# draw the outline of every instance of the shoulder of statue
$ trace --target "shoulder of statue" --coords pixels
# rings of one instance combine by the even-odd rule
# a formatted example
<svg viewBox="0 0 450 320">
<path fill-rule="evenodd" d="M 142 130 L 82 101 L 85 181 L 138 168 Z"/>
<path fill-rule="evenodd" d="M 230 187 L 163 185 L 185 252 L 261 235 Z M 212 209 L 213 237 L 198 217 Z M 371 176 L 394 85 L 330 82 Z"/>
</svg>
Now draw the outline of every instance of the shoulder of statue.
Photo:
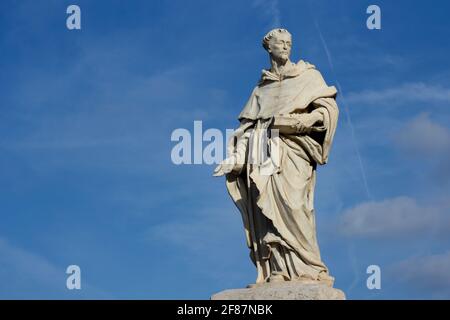
<svg viewBox="0 0 450 320">
<path fill-rule="evenodd" d="M 312 64 L 308 62 L 303 60 L 299 60 L 296 65 L 296 66 L 302 70 L 315 69 L 317 70 L 315 66 L 315 65 Z"/>
<path fill-rule="evenodd" d="M 261 79 L 260 82 L 257 83 L 252 92 L 250 98 L 251 98 L 258 95 L 259 90 L 261 82 Z"/>
</svg>

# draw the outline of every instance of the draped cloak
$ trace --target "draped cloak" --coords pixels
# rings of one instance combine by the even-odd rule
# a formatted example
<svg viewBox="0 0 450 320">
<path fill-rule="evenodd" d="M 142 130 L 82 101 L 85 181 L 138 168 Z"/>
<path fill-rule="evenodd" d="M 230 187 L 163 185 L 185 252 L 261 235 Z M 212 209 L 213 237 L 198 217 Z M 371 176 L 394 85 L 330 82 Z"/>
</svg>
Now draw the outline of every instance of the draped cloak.
<svg viewBox="0 0 450 320">
<path fill-rule="evenodd" d="M 239 116 L 241 125 L 235 133 L 235 138 L 229 141 L 229 150 L 235 151 L 242 139 L 246 148 L 246 162 L 239 174 L 233 173 L 227 174 L 226 179 L 227 190 L 241 213 L 251 258 L 257 269 L 257 283 L 267 282 L 270 276 L 277 273 L 283 275 L 286 280 L 308 279 L 334 282 L 321 258 L 316 236 L 314 204 L 314 191 L 316 179 L 316 166 L 326 164 L 337 125 L 339 111 L 335 101 L 337 92 L 335 86 L 327 86 L 319 71 L 312 65 L 301 60 L 296 64 L 292 63 L 291 68 L 282 76 L 263 70 L 262 77 Z M 313 132 L 306 134 L 284 134 L 280 131 L 279 136 L 265 139 L 258 132 L 268 130 L 274 117 L 284 115 L 310 113 L 320 113 L 323 119 L 322 125 L 326 130 L 322 132 Z M 258 153 L 262 143 L 266 143 L 274 150 L 262 166 L 250 163 L 249 156 Z M 260 171 L 269 164 L 269 173 Z"/>
</svg>

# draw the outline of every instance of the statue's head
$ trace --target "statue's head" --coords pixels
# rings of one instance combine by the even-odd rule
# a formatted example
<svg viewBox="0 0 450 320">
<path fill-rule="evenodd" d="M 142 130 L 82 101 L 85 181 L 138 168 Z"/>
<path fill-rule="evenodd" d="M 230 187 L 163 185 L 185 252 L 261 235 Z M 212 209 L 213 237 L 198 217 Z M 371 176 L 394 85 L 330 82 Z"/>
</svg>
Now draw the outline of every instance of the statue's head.
<svg viewBox="0 0 450 320">
<path fill-rule="evenodd" d="M 278 28 L 272 30 L 266 34 L 262 41 L 262 45 L 271 56 L 274 60 L 283 61 L 288 61 L 291 52 L 292 42 L 292 38 L 290 33 L 285 29 Z"/>
</svg>

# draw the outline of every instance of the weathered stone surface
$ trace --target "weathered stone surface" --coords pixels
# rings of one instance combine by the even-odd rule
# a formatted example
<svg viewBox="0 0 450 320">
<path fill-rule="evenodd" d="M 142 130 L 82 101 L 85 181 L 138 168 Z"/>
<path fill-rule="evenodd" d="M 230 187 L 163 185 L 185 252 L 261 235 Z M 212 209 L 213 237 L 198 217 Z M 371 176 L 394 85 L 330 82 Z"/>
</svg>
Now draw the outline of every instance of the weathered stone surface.
<svg viewBox="0 0 450 320">
<path fill-rule="evenodd" d="M 318 281 L 335 281 L 321 257 L 317 240 L 314 201 L 317 166 L 327 164 L 338 121 L 339 109 L 335 100 L 337 92 L 335 86 L 328 86 L 320 72 L 311 64 L 302 60 L 295 64 L 290 59 L 292 36 L 286 29 L 277 28 L 268 32 L 263 39 L 263 46 L 268 52 L 272 67 L 263 71 L 260 80 L 253 90 L 248 101 L 238 117 L 240 125 L 229 140 L 227 151 L 228 156 L 215 169 L 214 176 L 225 176 L 228 193 L 241 213 L 245 231 L 246 243 L 250 250 L 250 257 L 257 270 L 256 282 L 298 281 L 303 278 Z M 322 289 L 317 294 L 324 294 Z"/>
<path fill-rule="evenodd" d="M 293 281 L 289 281 L 281 283 L 269 283 L 245 289 L 232 289 L 223 291 L 213 295 L 210 300 L 345 300 L 345 295 L 343 291 L 333 288 L 322 283 L 305 283 Z"/>
</svg>

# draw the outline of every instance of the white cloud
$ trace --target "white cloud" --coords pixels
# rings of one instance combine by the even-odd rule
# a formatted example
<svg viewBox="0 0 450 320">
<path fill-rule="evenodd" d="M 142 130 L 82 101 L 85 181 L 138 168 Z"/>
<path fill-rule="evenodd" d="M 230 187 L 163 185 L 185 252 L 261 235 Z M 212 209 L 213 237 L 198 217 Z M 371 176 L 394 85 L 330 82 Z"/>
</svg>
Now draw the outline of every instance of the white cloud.
<svg viewBox="0 0 450 320">
<path fill-rule="evenodd" d="M 352 92 L 346 95 L 347 103 L 356 104 L 376 105 L 385 104 L 394 104 L 410 102 L 435 102 L 450 103 L 450 88 L 446 88 L 436 85 L 431 85 L 419 82 L 417 83 L 408 83 L 397 86 L 379 90 L 364 90 L 360 92 Z"/>
<path fill-rule="evenodd" d="M 394 139 L 397 145 L 404 150 L 420 156 L 424 158 L 433 158 L 444 154 L 448 157 L 450 154 L 450 130 L 447 128 L 431 120 L 428 113 L 422 113 L 407 123 L 403 127 L 399 129 Z"/>
<path fill-rule="evenodd" d="M 371 201 L 360 204 L 347 210 L 341 215 L 340 228 L 341 233 L 347 236 L 377 238 L 403 236 L 414 236 L 421 233 L 444 232 L 450 230 L 450 202 L 438 202 L 434 205 L 419 205 L 415 199 L 403 196 L 381 201 Z"/>
<path fill-rule="evenodd" d="M 418 161 L 420 165 L 427 169 L 427 173 L 426 177 L 434 184 L 438 184 L 442 186 L 448 185 L 450 181 L 450 129 L 432 120 L 429 113 L 421 113 L 416 117 L 409 121 L 398 129 L 393 135 L 393 142 L 403 154 L 407 157 Z"/>
<path fill-rule="evenodd" d="M 281 26 L 281 16 L 279 8 L 279 4 L 278 0 L 254 0 L 253 5 L 255 7 L 261 9 L 264 15 L 265 16 L 271 19 L 269 28 L 277 28 Z"/>
<path fill-rule="evenodd" d="M 416 256 L 393 264 L 389 269 L 395 280 L 402 283 L 406 283 L 406 285 L 419 291 L 424 297 L 435 298 L 450 298 L 450 251 L 446 252 L 447 253 L 425 256 Z"/>
</svg>

